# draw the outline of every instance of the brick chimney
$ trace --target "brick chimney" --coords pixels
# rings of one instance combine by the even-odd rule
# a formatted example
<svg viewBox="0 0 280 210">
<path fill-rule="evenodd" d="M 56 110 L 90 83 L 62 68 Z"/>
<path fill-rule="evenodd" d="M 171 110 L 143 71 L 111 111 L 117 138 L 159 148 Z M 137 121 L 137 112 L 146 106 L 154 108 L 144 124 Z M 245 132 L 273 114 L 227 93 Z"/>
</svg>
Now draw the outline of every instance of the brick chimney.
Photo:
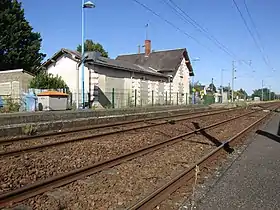
<svg viewBox="0 0 280 210">
<path fill-rule="evenodd" d="M 148 57 L 151 52 L 151 40 L 145 40 L 145 57 Z"/>
</svg>

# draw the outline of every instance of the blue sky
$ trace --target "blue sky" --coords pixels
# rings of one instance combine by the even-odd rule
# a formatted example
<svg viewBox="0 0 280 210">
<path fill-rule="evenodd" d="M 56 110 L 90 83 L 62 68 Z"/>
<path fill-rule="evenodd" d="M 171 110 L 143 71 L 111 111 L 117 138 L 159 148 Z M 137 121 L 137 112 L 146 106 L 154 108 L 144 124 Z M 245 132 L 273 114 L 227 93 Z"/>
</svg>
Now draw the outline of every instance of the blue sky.
<svg viewBox="0 0 280 210">
<path fill-rule="evenodd" d="M 261 88 L 261 82 L 263 78 L 265 86 L 271 86 L 274 91 L 280 92 L 280 88 L 278 84 L 280 73 L 280 60 L 278 59 L 280 30 L 278 22 L 280 18 L 280 0 L 245 0 L 261 37 L 261 41 L 265 54 L 269 59 L 272 67 L 276 68 L 274 72 L 265 64 L 259 51 L 244 24 L 232 0 L 172 0 L 192 18 L 209 31 L 218 41 L 222 43 L 235 54 L 237 58 L 230 57 L 209 40 L 205 35 L 183 20 L 169 7 L 160 0 L 138 0 L 187 33 L 194 37 L 200 44 L 177 30 L 136 3 L 132 0 L 92 0 L 96 5 L 95 9 L 86 10 L 86 33 L 85 37 L 101 43 L 108 52 L 110 57 L 115 58 L 118 54 L 137 53 L 137 46 L 144 43 L 145 37 L 145 25 L 149 22 L 149 37 L 152 41 L 152 49 L 157 50 L 180 48 L 187 48 L 191 59 L 200 58 L 193 64 L 196 75 L 194 79 L 206 84 L 210 84 L 212 76 L 217 87 L 221 82 L 221 69 L 225 69 L 223 80 L 225 85 L 231 82 L 231 76 L 232 60 L 238 60 L 252 61 L 252 68 L 241 62 L 236 62 L 236 73 L 235 88 L 245 88 L 250 94 L 253 89 Z M 81 0 L 21 0 L 26 17 L 36 32 L 40 32 L 43 39 L 42 50 L 48 57 L 61 48 L 75 49 L 81 41 Z M 254 31 L 244 6 L 244 0 L 235 0 L 239 7 L 250 27 Z"/>
</svg>

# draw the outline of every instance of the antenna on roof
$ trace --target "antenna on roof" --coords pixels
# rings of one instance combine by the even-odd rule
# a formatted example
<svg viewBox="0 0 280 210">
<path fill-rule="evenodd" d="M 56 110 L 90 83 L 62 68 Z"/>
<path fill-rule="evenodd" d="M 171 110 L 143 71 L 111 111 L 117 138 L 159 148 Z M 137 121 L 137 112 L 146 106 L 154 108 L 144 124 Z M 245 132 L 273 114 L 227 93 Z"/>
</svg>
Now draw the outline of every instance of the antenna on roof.
<svg viewBox="0 0 280 210">
<path fill-rule="evenodd" d="M 149 25 L 148 22 L 145 26 L 146 30 L 146 40 L 148 40 L 148 29 Z"/>
</svg>

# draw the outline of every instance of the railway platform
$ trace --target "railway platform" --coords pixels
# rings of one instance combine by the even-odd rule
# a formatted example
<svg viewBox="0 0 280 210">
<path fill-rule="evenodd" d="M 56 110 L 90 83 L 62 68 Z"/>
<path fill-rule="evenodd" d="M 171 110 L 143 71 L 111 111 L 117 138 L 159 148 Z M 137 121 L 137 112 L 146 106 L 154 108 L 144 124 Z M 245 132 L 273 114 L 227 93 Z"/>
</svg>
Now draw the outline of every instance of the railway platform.
<svg viewBox="0 0 280 210">
<path fill-rule="evenodd" d="M 204 210 L 225 209 L 229 210 L 244 209 L 258 209 L 262 210 L 269 209 L 280 209 L 280 138 L 277 134 L 279 131 L 279 126 L 280 114 L 276 114 L 264 127 L 256 132 L 256 136 L 249 141 L 249 145 L 235 158 L 221 174 L 211 185 L 204 189 L 204 192 L 200 192 L 201 196 L 198 201 L 196 201 L 195 209 Z"/>
</svg>

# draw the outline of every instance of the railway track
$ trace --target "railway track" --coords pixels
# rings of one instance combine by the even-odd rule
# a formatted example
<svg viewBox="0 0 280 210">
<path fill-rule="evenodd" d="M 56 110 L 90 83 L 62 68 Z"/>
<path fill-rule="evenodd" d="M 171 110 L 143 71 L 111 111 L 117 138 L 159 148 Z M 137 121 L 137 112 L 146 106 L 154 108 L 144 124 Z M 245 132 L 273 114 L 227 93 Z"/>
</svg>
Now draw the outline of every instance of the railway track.
<svg viewBox="0 0 280 210">
<path fill-rule="evenodd" d="M 190 132 L 185 133 L 151 145 L 123 155 L 85 167 L 63 174 L 43 180 L 9 192 L 0 195 L 0 206 L 3 206 L 10 202 L 17 202 L 31 197 L 42 193 L 52 189 L 69 183 L 87 176 L 120 164 L 124 162 L 149 153 L 153 152 L 169 145 L 174 144 L 183 140 L 182 138 L 196 133 L 202 131 L 217 127 L 226 123 L 249 115 L 260 111 L 262 110 L 256 110 L 226 120 L 203 127 Z M 221 144 L 218 148 L 224 148 L 225 144 Z"/>
<path fill-rule="evenodd" d="M 99 162 L 107 160 L 127 153 L 138 149 L 187 132 L 195 129 L 193 122 L 199 123 L 200 126 L 204 126 L 239 115 L 251 111 L 251 110 L 242 109 L 236 112 L 228 113 L 224 113 L 212 116 L 192 119 L 172 124 L 163 125 L 156 127 L 127 132 L 109 136 L 100 137 L 90 141 L 82 141 L 50 148 L 45 150 L 41 150 L 8 157 L 4 157 L 0 159 L 0 165 L 5 166 L 6 167 L 0 167 L 0 174 L 2 174 L 0 181 L 0 194 L 15 189 L 19 188 L 37 181 L 61 174 Z M 189 143 L 187 144 L 195 146 L 196 143 Z"/>
<path fill-rule="evenodd" d="M 258 119 L 254 122 L 224 142 L 219 146 L 207 154 L 189 168 L 180 173 L 175 176 L 169 181 L 148 195 L 141 199 L 131 206 L 126 209 L 129 210 L 144 210 L 155 209 L 159 204 L 170 196 L 174 192 L 182 186 L 187 184 L 191 185 L 194 184 L 189 182 L 195 179 L 198 168 L 202 168 L 208 165 L 218 156 L 229 148 L 231 148 L 235 145 L 235 141 L 253 128 L 260 123 L 270 115 L 268 112 L 266 115 Z M 275 109 L 276 109 L 280 106 L 276 106 Z"/>
<path fill-rule="evenodd" d="M 106 128 L 117 126 L 125 125 L 144 122 L 152 121 L 154 120 L 169 119 L 173 117 L 178 117 L 196 114 L 201 114 L 211 112 L 236 109 L 237 108 L 224 108 L 220 109 L 213 110 L 193 111 L 195 112 L 185 110 L 185 111 L 182 110 L 184 113 L 167 116 L 163 116 L 153 117 L 143 118 L 135 120 L 130 120 L 111 123 L 104 123 L 91 126 L 72 128 L 71 130 L 67 130 L 52 132 L 45 133 L 33 135 L 20 136 L 9 138 L 4 138 L 0 139 L 0 144 L 2 144 L 12 142 L 35 139 L 46 137 L 60 136 L 68 134 L 91 130 L 95 129 Z M 172 111 L 170 112 L 174 111 L 176 110 L 170 110 Z"/>
<path fill-rule="evenodd" d="M 0 147 L 2 148 L 0 152 L 0 157 L 5 157 L 12 156 L 34 151 L 40 151 L 51 147 L 80 141 L 91 140 L 98 137 L 102 137 L 115 134 L 136 130 L 154 127 L 171 123 L 174 123 L 187 120 L 192 119 L 211 116 L 226 113 L 235 112 L 241 109 L 222 109 L 224 110 L 214 111 L 199 112 L 184 114 L 180 114 L 172 116 L 151 118 L 143 120 L 143 119 L 132 121 L 127 121 L 123 122 L 113 123 L 102 125 L 97 125 L 91 128 L 91 132 L 97 132 L 89 135 L 76 134 L 78 137 L 68 139 L 68 137 L 63 135 L 74 132 L 68 132 L 52 134 L 49 136 L 44 135 L 38 136 L 32 136 L 29 138 L 26 137 L 8 140 L 6 139 L 0 141 Z M 39 139 L 44 137 L 53 138 L 50 142 L 43 143 L 48 140 Z M 110 131 L 99 131 L 95 129 L 102 129 L 106 128 L 110 128 Z M 22 143 L 33 144 L 37 144 L 30 146 L 22 146 Z M 142 123 L 137 126 L 131 126 L 137 123 Z M 118 126 L 126 126 L 129 125 L 128 127 L 115 127 Z M 86 129 L 80 129 L 79 132 L 84 130 Z M 88 127 L 86 130 L 89 130 Z"/>
</svg>

